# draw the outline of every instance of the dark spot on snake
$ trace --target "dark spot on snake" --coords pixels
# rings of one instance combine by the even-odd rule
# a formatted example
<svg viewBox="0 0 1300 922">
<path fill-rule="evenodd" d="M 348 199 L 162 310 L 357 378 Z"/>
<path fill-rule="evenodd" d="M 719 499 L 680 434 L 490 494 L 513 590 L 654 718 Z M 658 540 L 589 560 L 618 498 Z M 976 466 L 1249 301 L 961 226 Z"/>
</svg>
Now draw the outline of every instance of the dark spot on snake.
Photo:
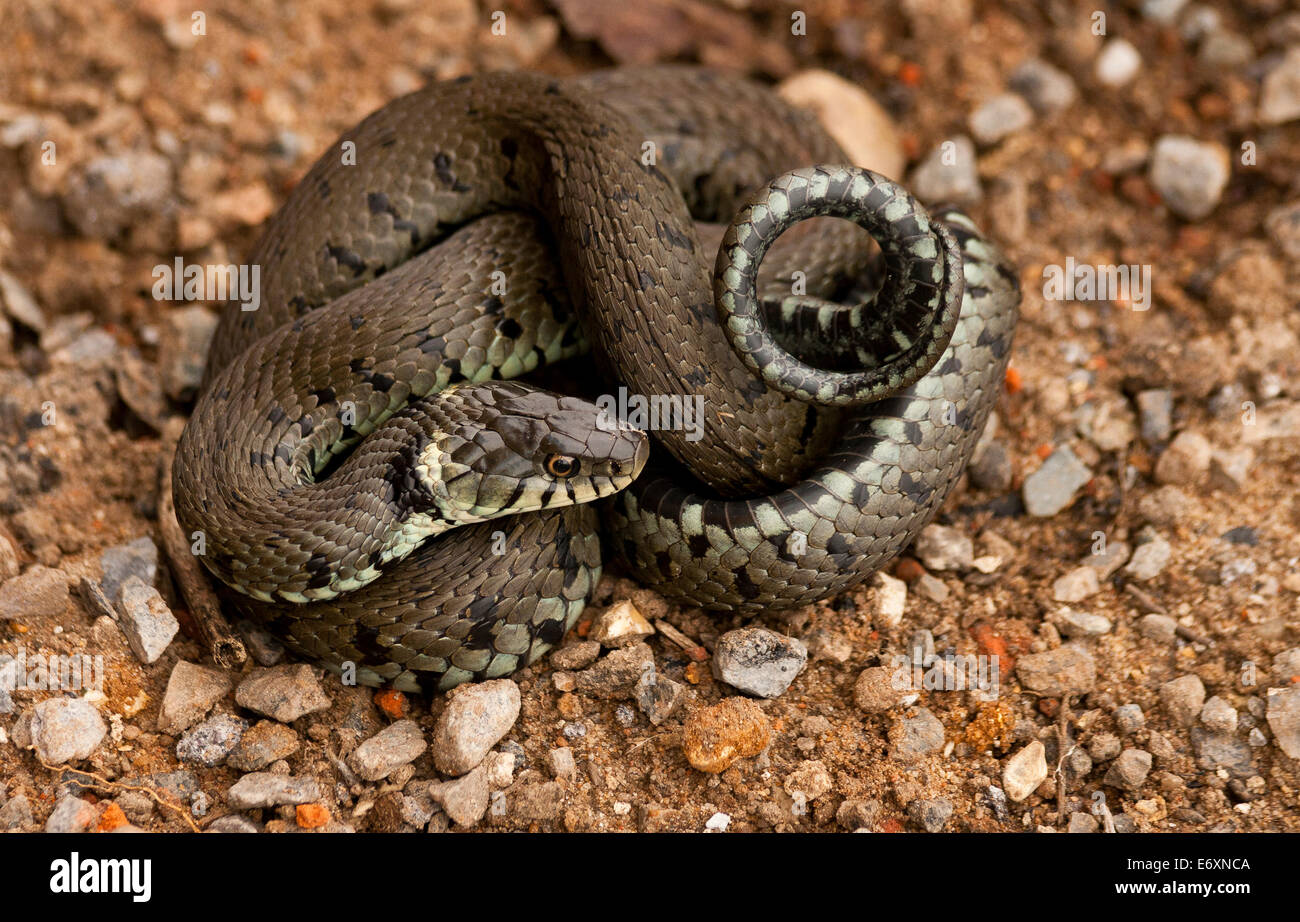
<svg viewBox="0 0 1300 922">
<path fill-rule="evenodd" d="M 359 329 L 365 322 L 365 317 L 359 314 L 350 316 L 349 321 L 352 330 L 354 331 Z"/>
<path fill-rule="evenodd" d="M 369 373 L 366 367 L 366 359 L 357 357 L 350 360 L 349 365 L 350 371 L 354 374 L 365 376 Z"/>
<path fill-rule="evenodd" d="M 266 417 L 272 425 L 279 425 L 286 417 L 284 410 L 278 405 L 272 408 Z"/>
<path fill-rule="evenodd" d="M 326 245 L 327 253 L 339 264 L 352 270 L 355 276 L 359 276 L 365 272 L 366 265 L 359 255 L 342 246 Z"/>
<path fill-rule="evenodd" d="M 291 330 L 295 333 L 301 333 L 303 329 L 303 319 L 300 317 L 295 319 L 291 325 Z"/>
<path fill-rule="evenodd" d="M 932 372 L 941 375 L 952 374 L 961 370 L 961 360 L 955 355 L 951 355 L 940 365 Z"/>
<path fill-rule="evenodd" d="M 899 484 L 904 493 L 917 505 L 925 505 L 928 501 L 933 492 L 932 488 L 922 481 L 915 478 L 911 472 L 904 471 L 900 477 Z"/>
<path fill-rule="evenodd" d="M 459 359 L 449 358 L 444 361 L 445 366 L 449 372 L 449 378 L 448 383 L 455 383 L 466 380 L 465 376 L 461 371 L 461 364 Z"/>
<path fill-rule="evenodd" d="M 396 217 L 397 213 L 385 194 L 376 192 L 367 193 L 367 204 L 369 211 L 373 214 L 387 214 Z"/>
<path fill-rule="evenodd" d="M 456 192 L 462 192 L 469 191 L 470 187 L 458 181 L 455 174 L 451 172 L 452 159 L 445 152 L 439 152 L 434 156 L 433 161 L 438 180 Z"/>
<path fill-rule="evenodd" d="M 291 455 L 290 447 L 284 442 L 278 444 L 274 452 L 274 458 L 288 465 Z"/>
<path fill-rule="evenodd" d="M 804 445 L 809 444 L 817 428 L 819 417 L 816 407 L 810 404 L 806 408 L 804 422 L 800 437 L 800 443 Z"/>
<path fill-rule="evenodd" d="M 336 393 L 332 387 L 326 386 L 309 392 L 310 395 L 316 398 L 318 406 L 323 404 L 332 403 L 337 399 Z"/>
<path fill-rule="evenodd" d="M 697 132 L 697 128 L 693 123 L 687 120 L 681 120 L 678 124 L 676 129 L 678 133 L 688 136 L 694 136 Z"/>
<path fill-rule="evenodd" d="M 353 645 L 365 658 L 365 665 L 381 665 L 391 661 L 392 654 L 388 647 L 382 644 L 379 639 L 380 634 L 377 628 L 354 622 L 354 634 L 352 640 Z"/>
<path fill-rule="evenodd" d="M 395 382 L 394 378 L 388 375 L 381 373 L 375 373 L 368 376 L 367 380 L 371 385 L 374 390 L 383 393 L 387 393 L 391 388 Z"/>
<path fill-rule="evenodd" d="M 420 242 L 420 232 L 418 226 L 413 222 L 403 219 L 394 219 L 394 230 L 408 233 L 413 246 L 418 246 Z M 386 270 L 386 266 L 383 270 L 377 271 L 376 278 Z"/>
<path fill-rule="evenodd" d="M 294 295 L 288 303 L 290 307 L 296 314 L 300 315 L 310 309 L 305 298 L 300 295 Z M 252 317 L 250 314 L 247 318 L 251 326 Z"/>
<path fill-rule="evenodd" d="M 848 540 L 843 534 L 837 532 L 831 536 L 827 543 L 827 551 L 832 554 L 841 556 L 851 554 L 851 549 Z"/>
<path fill-rule="evenodd" d="M 965 289 L 965 293 L 973 298 L 978 298 L 987 297 L 990 293 L 990 289 L 986 286 L 966 284 Z"/>
<path fill-rule="evenodd" d="M 543 624 L 537 627 L 535 634 L 536 639 L 551 645 L 557 644 L 563 637 L 564 633 L 564 621 L 561 619 L 553 619 L 544 622 Z"/>
<path fill-rule="evenodd" d="M 560 95 L 560 86 L 558 82 L 551 82 L 546 87 L 544 91 L 546 95 Z"/>
<path fill-rule="evenodd" d="M 330 185 L 327 179 L 322 178 L 318 183 L 318 191 L 322 200 L 328 200 L 331 194 L 331 190 Z"/>
<path fill-rule="evenodd" d="M 740 568 L 735 573 L 735 585 L 737 590 L 742 597 L 747 600 L 751 600 L 756 598 L 761 595 L 763 591 L 761 587 L 754 583 L 748 572 L 747 568 Z"/>
<path fill-rule="evenodd" d="M 660 240 L 673 247 L 685 250 L 694 254 L 695 248 L 692 240 L 687 234 L 680 232 L 670 224 L 660 221 L 656 225 L 656 235 Z"/>
<path fill-rule="evenodd" d="M 988 347 L 993 346 L 998 343 L 1000 338 L 992 328 L 985 326 L 976 341 L 976 346 L 981 347 Z"/>
<path fill-rule="evenodd" d="M 473 79 L 473 75 L 466 74 L 454 78 L 451 82 L 455 85 L 462 85 L 469 82 Z"/>
<path fill-rule="evenodd" d="M 499 297 L 493 296 L 489 296 L 483 303 L 483 307 L 486 314 L 493 316 L 501 314 L 504 308 L 504 303 Z"/>
<path fill-rule="evenodd" d="M 576 345 L 579 340 L 580 331 L 576 325 L 567 328 L 562 338 L 561 343 L 562 347 L 570 347 Z"/>
<path fill-rule="evenodd" d="M 923 439 L 923 431 L 919 423 L 914 420 L 908 420 L 903 422 L 903 429 L 904 435 L 908 442 L 914 445 L 919 445 Z"/>
<path fill-rule="evenodd" d="M 314 419 L 308 415 L 304 415 L 297 422 L 301 436 L 306 437 L 314 430 L 315 426 Z"/>
<path fill-rule="evenodd" d="M 645 291 L 652 289 L 656 286 L 653 277 L 648 273 L 643 270 L 638 272 L 638 281 L 640 290 Z"/>
<path fill-rule="evenodd" d="M 257 467 L 263 467 L 266 463 L 267 459 L 265 454 L 256 450 L 250 450 L 249 455 L 249 460 L 250 466 Z"/>
<path fill-rule="evenodd" d="M 496 330 L 504 336 L 511 339 L 515 339 L 522 335 L 523 329 L 519 322 L 515 318 L 507 317 L 500 320 L 495 326 Z"/>
<path fill-rule="evenodd" d="M 711 547 L 710 543 L 704 535 L 700 534 L 688 536 L 687 541 L 688 546 L 693 557 L 703 559 Z"/>
<path fill-rule="evenodd" d="M 492 622 L 483 619 L 489 619 L 495 609 L 497 600 L 489 595 L 477 599 L 468 607 L 467 616 L 478 623 L 477 627 L 482 627 L 485 623 L 490 630 Z M 487 639 L 490 640 L 490 633 Z"/>
<path fill-rule="evenodd" d="M 229 388 L 222 388 L 216 395 L 216 399 L 220 401 L 224 401 L 228 400 L 230 396 L 230 392 Z"/>
</svg>

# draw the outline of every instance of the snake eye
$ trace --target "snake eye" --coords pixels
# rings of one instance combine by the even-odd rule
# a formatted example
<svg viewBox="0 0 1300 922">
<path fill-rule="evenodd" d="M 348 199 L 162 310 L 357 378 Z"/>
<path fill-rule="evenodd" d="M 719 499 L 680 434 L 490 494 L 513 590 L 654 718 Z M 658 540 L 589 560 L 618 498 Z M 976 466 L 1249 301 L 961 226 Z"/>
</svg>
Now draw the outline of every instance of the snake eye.
<svg viewBox="0 0 1300 922">
<path fill-rule="evenodd" d="M 580 466 L 578 460 L 572 456 L 560 454 L 551 454 L 546 457 L 544 464 L 545 470 L 551 475 L 559 479 L 565 479 L 577 473 Z"/>
</svg>

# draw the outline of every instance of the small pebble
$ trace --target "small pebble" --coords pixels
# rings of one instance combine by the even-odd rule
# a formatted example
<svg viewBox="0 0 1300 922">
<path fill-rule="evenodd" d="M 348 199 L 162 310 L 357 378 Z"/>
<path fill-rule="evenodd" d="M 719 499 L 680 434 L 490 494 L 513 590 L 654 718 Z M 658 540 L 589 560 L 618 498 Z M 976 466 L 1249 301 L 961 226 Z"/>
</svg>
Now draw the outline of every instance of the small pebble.
<svg viewBox="0 0 1300 922">
<path fill-rule="evenodd" d="M 1276 208 L 1269 212 L 1265 220 L 1265 228 L 1280 250 L 1295 264 L 1300 262 L 1300 200 Z"/>
<path fill-rule="evenodd" d="M 926 568 L 935 571 L 962 571 L 970 569 L 974 556 L 973 540 L 969 535 L 958 529 L 941 525 L 931 524 L 924 528 L 916 540 L 914 548 L 916 554 Z"/>
<path fill-rule="evenodd" d="M 1076 567 L 1053 582 L 1053 597 L 1055 601 L 1070 603 L 1079 602 L 1097 593 L 1100 589 L 1098 569 L 1085 565 Z"/>
<path fill-rule="evenodd" d="M 29 728 L 31 743 L 40 759 L 48 764 L 55 765 L 88 759 L 106 735 L 108 728 L 96 707 L 84 698 L 60 698 L 46 699 L 33 706 Z"/>
<path fill-rule="evenodd" d="M 1260 93 L 1259 120 L 1263 125 L 1278 125 L 1300 118 L 1300 45 L 1289 49 L 1282 61 L 1264 76 Z"/>
<path fill-rule="evenodd" d="M 857 679 L 854 689 L 854 700 L 858 707 L 867 713 L 881 713 L 899 704 L 903 697 L 911 689 L 898 687 L 897 675 L 898 670 L 888 666 L 875 666 L 864 669 Z"/>
<path fill-rule="evenodd" d="M 58 834 L 81 833 L 90 831 L 96 825 L 98 814 L 94 805 L 71 794 L 60 799 L 46 822 L 45 832 Z"/>
<path fill-rule="evenodd" d="M 1095 833 L 1099 831 L 1099 825 L 1098 820 L 1089 813 L 1080 811 L 1071 814 L 1067 829 L 1067 833 Z"/>
<path fill-rule="evenodd" d="M 1126 704 L 1117 708 L 1114 715 L 1117 726 L 1121 733 L 1127 736 L 1135 734 L 1145 728 L 1145 716 L 1140 706 L 1136 704 Z"/>
<path fill-rule="evenodd" d="M 550 664 L 557 669 L 574 671 L 584 669 L 596 661 L 601 651 L 601 644 L 593 640 L 585 640 L 570 643 L 551 653 L 549 659 Z"/>
<path fill-rule="evenodd" d="M 132 575 L 122 584 L 119 596 L 118 607 L 121 618 L 119 623 L 134 654 L 143 663 L 153 663 L 161 656 L 179 631 L 179 623 L 156 588 L 144 583 L 136 576 Z"/>
<path fill-rule="evenodd" d="M 1167 389 L 1152 389 L 1139 392 L 1135 397 L 1139 415 L 1139 427 L 1142 438 L 1149 445 L 1157 445 L 1166 442 L 1170 437 L 1172 429 L 1173 395 L 1172 391 Z"/>
<path fill-rule="evenodd" d="M 1211 142 L 1201 142 L 1191 137 L 1178 135 L 1165 135 L 1158 140 L 1152 150 L 1150 173 L 1151 184 L 1171 211 L 1183 218 L 1194 221 L 1208 216 L 1218 204 L 1230 176 L 1230 156 L 1222 145 Z"/>
<path fill-rule="evenodd" d="M 1159 483 L 1193 485 L 1198 483 L 1208 470 L 1211 459 L 1212 447 L 1207 439 L 1199 433 L 1192 431 L 1185 431 L 1177 435 L 1161 455 L 1155 469 L 1155 476 Z"/>
<path fill-rule="evenodd" d="M 890 741 L 893 745 L 890 754 L 893 759 L 904 761 L 914 761 L 942 748 L 944 741 L 944 726 L 927 708 L 918 708 L 912 716 L 902 718 L 891 728 Z"/>
<path fill-rule="evenodd" d="M 1266 717 L 1277 746 L 1291 759 L 1300 759 L 1300 686 L 1293 686 L 1285 688 L 1272 688 L 1268 690 Z"/>
<path fill-rule="evenodd" d="M 360 744 L 348 757 L 348 764 L 362 778 L 368 781 L 377 781 L 387 777 L 397 770 L 418 758 L 429 747 L 422 731 L 414 720 L 404 719 L 395 722 Z M 495 745 L 495 738 L 490 745 Z"/>
<path fill-rule="evenodd" d="M 1035 57 L 1024 62 L 1011 75 L 1009 84 L 1012 89 L 1024 96 L 1034 110 L 1041 115 L 1050 115 L 1069 107 L 1077 99 L 1078 91 L 1073 78 L 1067 73 Z"/>
<path fill-rule="evenodd" d="M 712 667 L 714 676 L 740 691 L 764 698 L 774 698 L 783 694 L 807 662 L 807 649 L 801 641 L 764 628 L 747 627 L 728 632 L 720 637 L 715 649 Z"/>
<path fill-rule="evenodd" d="M 1067 607 L 1062 609 L 1053 616 L 1052 621 L 1058 628 L 1064 636 L 1071 638 L 1093 638 L 1101 636 L 1110 632 L 1112 628 L 1112 622 L 1106 617 L 1092 613 L 1076 611 Z"/>
<path fill-rule="evenodd" d="M 935 799 L 921 799 L 915 800 L 908 804 L 907 810 L 908 816 L 928 833 L 939 833 L 945 827 L 953 812 L 953 805 L 949 800 L 942 798 Z"/>
<path fill-rule="evenodd" d="M 1022 493 L 1026 509 L 1029 515 L 1037 517 L 1048 517 L 1056 514 L 1072 503 L 1078 490 L 1092 479 L 1092 471 L 1065 445 L 1053 452 L 1040 467 L 1026 478 L 1022 488 Z"/>
<path fill-rule="evenodd" d="M 154 586 L 158 567 L 158 549 L 151 538 L 145 536 L 125 544 L 106 549 L 100 556 L 100 565 L 104 575 L 99 584 L 111 602 L 117 602 L 122 588 L 130 577 L 136 577 L 147 586 Z"/>
<path fill-rule="evenodd" d="M 183 735 L 176 745 L 176 756 L 180 761 L 200 764 L 206 767 L 214 767 L 222 763 L 239 742 L 248 726 L 247 721 L 225 714 L 219 714 L 194 726 Z"/>
<path fill-rule="evenodd" d="M 226 695 L 232 687 L 231 678 L 224 672 L 197 665 L 180 659 L 172 670 L 159 712 L 158 731 L 176 736 L 203 718 L 216 702 Z"/>
<path fill-rule="evenodd" d="M 254 669 L 238 686 L 235 693 L 236 701 L 240 706 L 284 723 L 291 723 L 304 715 L 327 710 L 331 705 L 331 700 L 324 694 L 314 669 L 306 664 L 294 664 Z"/>
<path fill-rule="evenodd" d="M 770 722 L 764 712 L 750 699 L 739 697 L 727 698 L 715 705 L 697 710 L 688 717 L 683 728 L 683 751 L 691 765 L 698 770 L 714 774 L 722 772 L 738 759 L 755 756 L 766 748 L 771 738 Z"/>
<path fill-rule="evenodd" d="M 1151 532 L 1151 539 L 1137 546 L 1123 571 L 1136 581 L 1147 581 L 1153 579 L 1161 573 L 1169 562 L 1172 555 L 1172 546 L 1163 538 Z"/>
<path fill-rule="evenodd" d="M 435 725 L 433 740 L 433 759 L 440 772 L 451 775 L 463 775 L 479 764 L 493 747 L 512 729 L 520 714 L 521 698 L 519 687 L 511 680 L 501 679 L 468 686 L 451 699 Z"/>
<path fill-rule="evenodd" d="M 1205 703 L 1205 688 L 1199 676 L 1189 674 L 1165 683 L 1159 688 L 1159 695 L 1166 711 L 1177 724 L 1184 727 L 1193 726 Z"/>
<path fill-rule="evenodd" d="M 436 782 L 430 785 L 429 792 L 432 799 L 440 805 L 450 819 L 458 826 L 466 828 L 476 825 L 487 812 L 491 797 L 486 766 L 481 765 L 462 777 L 450 781 Z"/>
<path fill-rule="evenodd" d="M 288 776 L 260 772 L 243 775 L 227 792 L 226 799 L 232 809 L 245 810 L 277 806 L 282 804 L 295 805 L 321 800 L 319 786 L 313 778 Z"/>
<path fill-rule="evenodd" d="M 684 685 L 665 676 L 661 676 L 652 671 L 647 671 L 638 681 L 635 691 L 637 705 L 654 726 L 659 726 L 675 712 L 684 699 L 686 690 Z"/>
<path fill-rule="evenodd" d="M 644 617 L 632 602 L 624 600 L 609 607 L 597 617 L 591 629 L 590 638 L 608 648 L 621 648 L 637 643 L 654 634 L 656 630 Z"/>
<path fill-rule="evenodd" d="M 241 772 L 261 771 L 276 761 L 287 758 L 300 748 L 299 736 L 290 728 L 273 720 L 261 720 L 242 735 L 237 746 L 231 751 L 226 760 L 227 765 Z"/>
<path fill-rule="evenodd" d="M 940 143 L 911 173 L 911 189 L 922 200 L 928 202 L 951 201 L 958 204 L 970 204 L 981 200 L 982 193 L 976 168 L 975 146 L 967 136 L 959 136 Z"/>
<path fill-rule="evenodd" d="M 1141 56 L 1135 47 L 1124 38 L 1113 38 L 1106 42 L 1096 59 L 1094 68 L 1097 79 L 1106 86 L 1119 87 L 1131 82 L 1136 76 L 1142 65 Z"/>
<path fill-rule="evenodd" d="M 1048 768 L 1045 756 L 1045 748 L 1040 741 L 1035 740 L 1008 758 L 1003 767 L 1002 786 L 1008 799 L 1016 803 L 1020 803 L 1030 796 L 1047 778 Z"/>
<path fill-rule="evenodd" d="M 1200 713 L 1200 721 L 1210 730 L 1218 733 L 1231 734 L 1235 733 L 1238 725 L 1238 715 L 1236 709 L 1226 700 L 1218 696 L 1213 696 L 1207 700 Z"/>
<path fill-rule="evenodd" d="M 874 595 L 876 604 L 875 620 L 881 627 L 894 627 L 901 623 L 906 608 L 907 586 L 905 582 L 881 571 L 877 571 L 873 578 L 875 589 Z"/>
<path fill-rule="evenodd" d="M 1026 689 L 1045 696 L 1058 697 L 1064 695 L 1084 694 L 1092 690 L 1096 681 L 1096 665 L 1093 656 L 1082 648 L 1073 644 L 1067 644 L 1056 649 L 1020 657 L 1016 664 L 1017 675 Z"/>
<path fill-rule="evenodd" d="M 991 145 L 1010 135 L 1026 128 L 1033 122 L 1034 113 L 1030 106 L 1022 96 L 1015 93 L 1004 93 L 990 99 L 974 111 L 970 117 L 968 125 L 976 141 L 983 145 Z"/>
</svg>

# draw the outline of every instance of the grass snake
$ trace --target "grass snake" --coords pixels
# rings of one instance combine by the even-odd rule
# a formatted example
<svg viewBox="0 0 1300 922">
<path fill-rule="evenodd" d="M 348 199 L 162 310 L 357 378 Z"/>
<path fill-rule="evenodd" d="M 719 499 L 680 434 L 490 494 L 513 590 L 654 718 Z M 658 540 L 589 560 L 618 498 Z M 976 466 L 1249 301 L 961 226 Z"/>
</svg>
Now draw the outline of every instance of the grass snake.
<svg viewBox="0 0 1300 922">
<path fill-rule="evenodd" d="M 889 179 L 855 168 L 815 121 L 754 83 L 688 67 L 664 67 L 561 78 L 499 73 L 435 84 L 388 104 L 352 129 L 314 165 L 270 221 L 251 258 L 263 275 L 259 310 L 227 306 L 210 349 L 206 382 L 177 449 L 173 486 L 180 525 L 203 536 L 203 563 L 244 611 L 266 622 L 293 648 L 362 683 L 428 690 L 511 673 L 555 645 L 583 610 L 602 572 L 601 535 L 633 576 L 671 599 L 717 611 L 756 612 L 814 602 L 855 586 L 904 548 L 937 510 L 963 470 L 1001 386 L 1020 301 L 1014 275 L 998 250 L 957 210 L 926 211 Z M 513 380 L 544 365 L 590 355 L 585 377 L 664 401 L 680 424 L 689 405 L 705 410 L 696 423 L 644 431 L 611 421 L 605 408 Z"/>
</svg>

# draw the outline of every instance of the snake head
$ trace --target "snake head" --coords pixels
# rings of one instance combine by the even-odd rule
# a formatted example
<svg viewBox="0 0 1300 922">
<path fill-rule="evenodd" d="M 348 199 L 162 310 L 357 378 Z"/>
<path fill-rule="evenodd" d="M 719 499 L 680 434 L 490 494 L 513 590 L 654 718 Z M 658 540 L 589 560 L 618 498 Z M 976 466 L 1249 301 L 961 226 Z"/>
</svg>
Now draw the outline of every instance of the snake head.
<svg viewBox="0 0 1300 922">
<path fill-rule="evenodd" d="M 421 451 L 416 473 L 442 520 L 450 527 L 513 514 L 576 505 L 612 495 L 629 485 L 641 472 L 649 456 L 649 442 L 645 432 L 610 425 L 596 404 L 516 382 L 492 382 L 452 387 L 429 399 L 430 443 Z"/>
</svg>

